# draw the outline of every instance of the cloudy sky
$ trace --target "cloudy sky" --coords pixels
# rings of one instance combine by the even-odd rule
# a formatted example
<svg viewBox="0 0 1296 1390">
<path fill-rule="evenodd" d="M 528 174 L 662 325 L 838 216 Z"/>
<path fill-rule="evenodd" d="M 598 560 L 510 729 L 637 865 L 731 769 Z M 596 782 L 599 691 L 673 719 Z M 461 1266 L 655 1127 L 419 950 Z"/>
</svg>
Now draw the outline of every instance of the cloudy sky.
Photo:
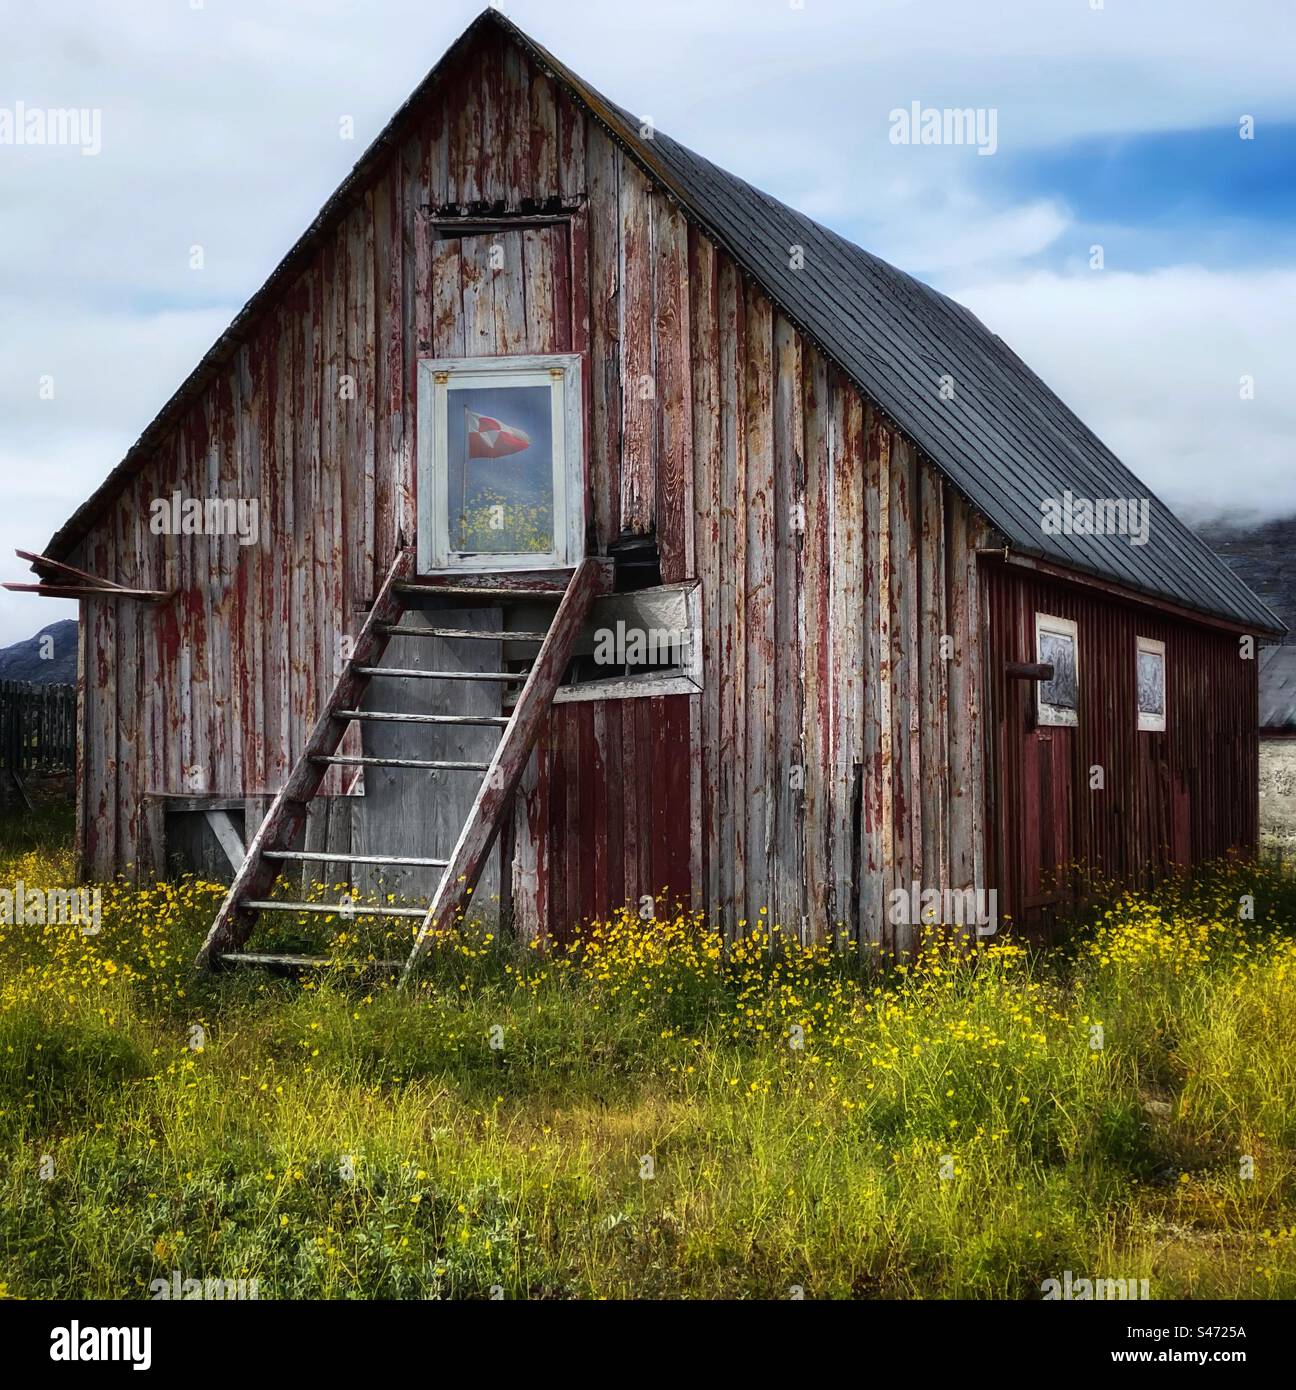
<svg viewBox="0 0 1296 1390">
<path fill-rule="evenodd" d="M 689 145 L 967 304 L 1038 372 L 1157 493 L 1190 518 L 1228 511 L 1242 518 L 1296 513 L 1296 7 L 1287 0 L 662 0 L 652 4 L 573 0 L 509 0 L 504 11 L 607 95 Z M 312 218 L 373 136 L 482 5 L 464 0 L 0 0 L 0 578 L 30 579 L 12 548 L 38 549 L 118 460 Z M 994 110 L 996 151 L 891 143 L 891 111 L 912 105 Z M 100 112 L 99 150 L 6 143 L 4 116 L 25 109 L 92 108 Z M 75 611 L 69 603 L 0 594 L 0 645 Z M 355 140 L 339 138 L 341 117 L 354 117 Z M 190 269 L 191 246 L 203 247 L 204 268 Z M 1253 118 L 1254 139 L 1240 139 L 1242 118 Z M 1254 399 L 1242 399 L 1242 377 L 1254 379 Z"/>
</svg>

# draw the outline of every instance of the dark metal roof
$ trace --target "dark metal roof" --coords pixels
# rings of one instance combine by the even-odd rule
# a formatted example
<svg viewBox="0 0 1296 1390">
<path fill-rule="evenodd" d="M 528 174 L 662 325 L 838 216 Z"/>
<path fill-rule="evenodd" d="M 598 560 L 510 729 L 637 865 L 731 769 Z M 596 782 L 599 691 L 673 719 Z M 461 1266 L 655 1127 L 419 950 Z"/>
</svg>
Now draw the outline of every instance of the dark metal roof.
<svg viewBox="0 0 1296 1390">
<path fill-rule="evenodd" d="M 965 308 L 656 131 L 642 138 L 638 119 L 609 102 L 498 13 L 488 9 L 474 21 L 375 142 L 311 228 L 236 320 L 223 343 L 255 312 L 271 284 L 284 277 L 328 223 L 340 216 L 355 186 L 472 33 L 493 23 L 520 45 L 602 123 L 629 155 L 677 201 L 686 215 L 720 244 L 780 308 L 897 426 L 1003 535 L 1012 548 L 1262 632 L 1283 632 L 1279 619 L 1163 504 L 1157 500 L 1008 347 Z M 1068 491 L 1080 499 L 1149 499 L 1151 537 L 1142 547 L 1121 536 L 1043 535 L 1040 502 Z M 77 515 L 50 545 L 51 556 L 70 543 Z M 953 399 L 941 399 L 940 382 L 946 375 L 953 381 Z M 793 247 L 803 247 L 803 268 L 792 269 Z M 175 397 L 132 454 L 177 404 Z"/>
<path fill-rule="evenodd" d="M 1263 648 L 1259 656 L 1259 724 L 1261 731 L 1296 731 L 1296 645 L 1283 645 Z"/>
</svg>

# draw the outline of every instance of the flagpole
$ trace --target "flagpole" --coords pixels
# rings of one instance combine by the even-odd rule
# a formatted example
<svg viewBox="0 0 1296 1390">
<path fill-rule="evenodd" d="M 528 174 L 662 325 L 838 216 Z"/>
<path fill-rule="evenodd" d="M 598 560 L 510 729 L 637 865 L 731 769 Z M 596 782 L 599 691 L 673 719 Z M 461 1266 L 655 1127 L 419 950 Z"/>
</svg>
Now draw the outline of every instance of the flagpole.
<svg viewBox="0 0 1296 1390">
<path fill-rule="evenodd" d="M 467 471 L 470 453 L 468 418 L 469 411 L 465 405 L 464 409 L 465 419 L 465 452 L 462 464 L 461 475 L 461 504 L 460 519 L 461 542 L 466 542 L 465 520 Z M 462 544 L 460 549 L 466 549 L 466 544 Z"/>
</svg>

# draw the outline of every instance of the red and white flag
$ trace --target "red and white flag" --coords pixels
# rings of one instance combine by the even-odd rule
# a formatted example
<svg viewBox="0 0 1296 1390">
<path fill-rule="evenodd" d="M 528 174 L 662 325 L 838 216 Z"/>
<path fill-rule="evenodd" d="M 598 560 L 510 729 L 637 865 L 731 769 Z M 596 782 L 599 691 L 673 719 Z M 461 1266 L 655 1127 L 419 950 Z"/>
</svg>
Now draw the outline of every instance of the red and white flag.
<svg viewBox="0 0 1296 1390">
<path fill-rule="evenodd" d="M 518 453 L 529 448 L 531 442 L 526 432 L 517 427 L 505 424 L 497 419 L 476 413 L 466 408 L 468 458 L 499 458 Z"/>
</svg>

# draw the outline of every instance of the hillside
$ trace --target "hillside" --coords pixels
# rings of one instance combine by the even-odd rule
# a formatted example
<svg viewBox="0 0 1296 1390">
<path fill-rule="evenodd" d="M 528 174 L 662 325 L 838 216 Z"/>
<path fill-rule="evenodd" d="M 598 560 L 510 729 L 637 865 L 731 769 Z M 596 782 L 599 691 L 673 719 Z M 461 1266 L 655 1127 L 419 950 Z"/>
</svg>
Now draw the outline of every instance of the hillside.
<svg viewBox="0 0 1296 1390">
<path fill-rule="evenodd" d="M 1239 577 L 1262 599 L 1289 628 L 1285 643 L 1296 643 L 1296 565 L 1292 559 L 1296 546 L 1296 515 L 1253 526 L 1241 526 L 1226 522 L 1207 523 L 1197 526 L 1197 532 Z"/>
<path fill-rule="evenodd" d="M 1296 728 L 1296 566 L 1291 558 L 1296 547 L 1296 517 L 1286 517 L 1259 525 L 1243 526 L 1224 521 L 1197 526 L 1198 533 L 1239 577 L 1251 587 L 1290 629 L 1282 646 L 1262 648 L 1259 656 L 1260 720 L 1261 729 L 1286 730 Z"/>
<path fill-rule="evenodd" d="M 0 680 L 15 680 L 46 684 L 75 683 L 77 675 L 77 622 L 72 618 L 51 624 L 32 637 L 0 650 Z M 42 656 L 42 638 L 52 638 L 51 656 Z"/>
</svg>

